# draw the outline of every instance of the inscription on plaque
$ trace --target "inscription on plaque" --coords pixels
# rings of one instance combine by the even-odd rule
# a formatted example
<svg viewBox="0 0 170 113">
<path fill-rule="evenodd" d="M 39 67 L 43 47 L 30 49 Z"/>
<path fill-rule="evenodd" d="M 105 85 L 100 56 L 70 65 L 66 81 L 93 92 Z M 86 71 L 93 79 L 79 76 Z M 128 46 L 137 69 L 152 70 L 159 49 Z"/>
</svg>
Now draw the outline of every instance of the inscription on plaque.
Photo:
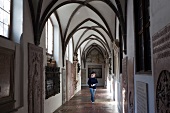
<svg viewBox="0 0 170 113">
<path fill-rule="evenodd" d="M 155 113 L 170 113 L 170 95 L 169 91 L 170 87 L 169 88 L 170 80 L 170 67 L 169 69 L 170 61 L 169 63 L 170 57 L 170 24 L 168 24 L 156 33 L 155 34 L 152 38 L 153 46 L 153 63 L 154 73 L 153 71 L 154 79 L 154 94 L 155 100 L 154 98 L 155 104 Z"/>
<path fill-rule="evenodd" d="M 127 69 L 128 75 L 128 113 L 134 113 L 134 59 L 130 58 L 128 60 L 128 64 L 126 65 L 128 65 Z"/>
<path fill-rule="evenodd" d="M 155 54 L 157 55 L 156 59 L 158 60 L 159 59 L 165 58 L 170 56 L 170 24 L 166 26 L 152 37 L 153 45 L 153 52 L 154 56 Z"/>
<path fill-rule="evenodd" d="M 128 58 L 126 57 L 122 59 L 122 96 L 123 110 L 124 113 L 128 113 L 128 82 L 127 67 L 127 62 Z"/>
<path fill-rule="evenodd" d="M 147 102 L 148 98 L 148 87 L 147 83 L 142 82 L 138 81 L 136 82 L 137 96 L 137 113 L 148 113 L 148 100 Z"/>
<path fill-rule="evenodd" d="M 43 83 L 44 83 L 43 76 L 43 49 L 39 47 L 29 43 L 28 46 L 28 77 L 28 113 L 44 113 L 44 95 L 43 97 L 44 92 L 44 88 Z"/>
</svg>

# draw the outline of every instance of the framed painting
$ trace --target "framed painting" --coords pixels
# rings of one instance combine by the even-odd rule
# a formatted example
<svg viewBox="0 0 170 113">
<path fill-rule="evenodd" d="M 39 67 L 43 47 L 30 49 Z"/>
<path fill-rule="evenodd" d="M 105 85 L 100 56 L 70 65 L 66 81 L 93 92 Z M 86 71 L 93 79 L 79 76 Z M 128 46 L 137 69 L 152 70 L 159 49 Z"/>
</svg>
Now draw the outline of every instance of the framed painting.
<svg viewBox="0 0 170 113">
<path fill-rule="evenodd" d="M 88 66 L 88 77 L 90 77 L 90 73 L 93 72 L 97 73 L 96 74 L 96 78 L 102 78 L 102 65 L 94 65 L 92 66 Z"/>
</svg>

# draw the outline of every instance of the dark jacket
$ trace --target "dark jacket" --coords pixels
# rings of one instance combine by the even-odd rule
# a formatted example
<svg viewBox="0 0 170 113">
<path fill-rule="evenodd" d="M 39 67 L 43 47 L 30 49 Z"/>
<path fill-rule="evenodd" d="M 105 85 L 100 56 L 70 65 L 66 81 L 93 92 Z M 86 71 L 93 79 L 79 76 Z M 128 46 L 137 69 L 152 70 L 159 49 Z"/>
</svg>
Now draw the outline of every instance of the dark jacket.
<svg viewBox="0 0 170 113">
<path fill-rule="evenodd" d="M 89 78 L 88 82 L 89 88 L 97 89 L 96 88 L 96 86 L 98 82 L 96 78 Z M 95 84 L 95 86 L 90 86 L 93 84 Z"/>
</svg>

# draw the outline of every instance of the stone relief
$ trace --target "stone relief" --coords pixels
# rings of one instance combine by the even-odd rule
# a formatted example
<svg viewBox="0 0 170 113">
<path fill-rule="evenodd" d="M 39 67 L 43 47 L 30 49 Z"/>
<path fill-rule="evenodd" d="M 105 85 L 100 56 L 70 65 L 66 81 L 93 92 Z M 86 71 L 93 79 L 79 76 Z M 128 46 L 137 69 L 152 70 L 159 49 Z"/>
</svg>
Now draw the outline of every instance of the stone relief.
<svg viewBox="0 0 170 113">
<path fill-rule="evenodd" d="M 166 70 L 163 70 L 160 74 L 157 82 L 156 91 L 156 102 L 157 108 L 156 106 L 157 110 L 157 113 L 170 113 L 170 72 Z"/>
<path fill-rule="evenodd" d="M 28 77 L 28 113 L 44 113 L 44 98 L 43 93 L 44 95 L 43 86 L 44 81 L 43 78 L 43 49 L 39 47 L 29 43 L 28 46 L 28 70 L 29 68 Z"/>
<path fill-rule="evenodd" d="M 170 24 L 167 25 L 161 29 L 156 33 L 152 36 L 153 55 L 153 64 L 154 72 L 153 70 L 154 80 L 154 84 L 155 106 L 155 112 L 158 113 L 170 113 L 170 93 L 169 89 L 170 79 L 170 73 L 169 75 L 170 69 L 169 67 L 170 63 L 170 47 L 169 49 L 170 41 Z"/>
<path fill-rule="evenodd" d="M 124 108 L 123 111 L 124 113 L 128 113 L 128 81 L 127 68 L 127 64 L 128 60 L 127 62 L 128 58 L 126 57 L 122 59 L 122 103 L 123 103 L 122 107 Z"/>
<path fill-rule="evenodd" d="M 95 49 L 93 50 L 92 50 L 88 56 L 87 55 L 86 62 L 91 63 L 104 63 L 105 60 L 104 59 L 102 55 L 101 56 L 101 52 L 100 54 L 99 51 Z"/>
<path fill-rule="evenodd" d="M 128 66 L 127 69 L 128 67 L 127 73 L 128 71 L 128 113 L 134 113 L 134 60 L 132 59 L 128 59 Z"/>
</svg>

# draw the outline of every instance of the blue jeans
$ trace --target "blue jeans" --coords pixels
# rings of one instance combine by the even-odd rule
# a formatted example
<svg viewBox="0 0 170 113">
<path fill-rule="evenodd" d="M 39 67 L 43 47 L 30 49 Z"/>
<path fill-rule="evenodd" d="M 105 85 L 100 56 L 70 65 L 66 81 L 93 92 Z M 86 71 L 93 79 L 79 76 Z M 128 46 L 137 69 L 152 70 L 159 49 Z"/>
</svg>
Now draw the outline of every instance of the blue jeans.
<svg viewBox="0 0 170 113">
<path fill-rule="evenodd" d="M 96 90 L 97 89 L 90 88 L 91 97 L 91 101 L 94 102 L 95 100 L 95 96 L 94 98 Z"/>
</svg>

